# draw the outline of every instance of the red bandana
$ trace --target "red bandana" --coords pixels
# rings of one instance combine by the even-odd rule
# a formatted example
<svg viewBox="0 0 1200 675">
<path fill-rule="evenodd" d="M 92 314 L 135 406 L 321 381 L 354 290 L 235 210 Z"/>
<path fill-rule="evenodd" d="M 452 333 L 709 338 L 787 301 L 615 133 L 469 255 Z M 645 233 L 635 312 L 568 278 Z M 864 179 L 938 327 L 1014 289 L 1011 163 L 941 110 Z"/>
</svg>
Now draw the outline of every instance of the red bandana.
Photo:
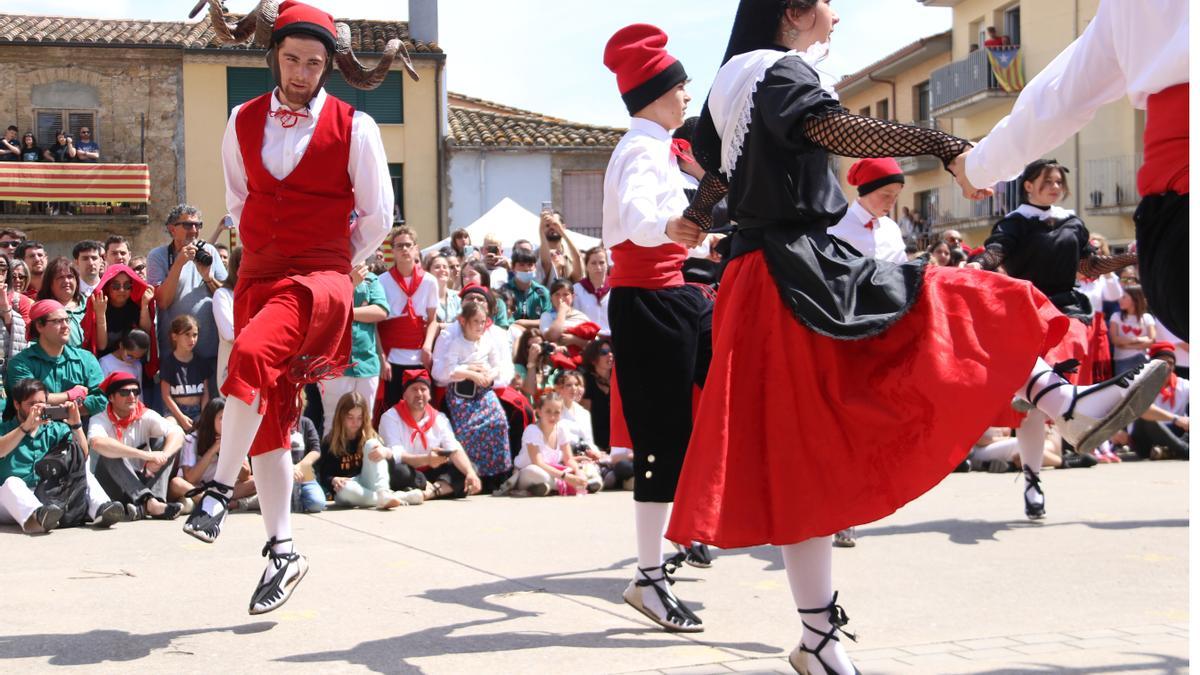
<svg viewBox="0 0 1200 675">
<path fill-rule="evenodd" d="M 687 139 L 672 139 L 671 148 L 672 154 L 678 159 L 688 163 L 696 163 L 692 150 L 692 145 Z"/>
<path fill-rule="evenodd" d="M 283 128 L 291 128 L 295 126 L 300 119 L 308 119 L 310 116 L 307 111 L 294 111 L 282 106 L 269 113 L 270 117 L 278 119 Z"/>
<path fill-rule="evenodd" d="M 585 276 L 579 283 L 587 292 L 595 296 L 598 301 L 602 301 L 611 289 L 606 276 L 604 284 L 600 288 L 596 288 L 590 280 L 590 279 Z"/>
<path fill-rule="evenodd" d="M 414 265 L 411 283 L 406 283 L 403 276 L 399 271 L 397 267 L 394 266 L 388 271 L 402 292 L 404 292 L 408 299 L 403 315 L 412 318 L 423 318 L 418 316 L 414 308 L 415 295 L 420 287 L 424 275 L 420 265 Z"/>
<path fill-rule="evenodd" d="M 111 403 L 106 407 L 106 413 L 109 420 L 113 425 L 116 435 L 116 440 L 124 444 L 125 432 L 130 426 L 141 418 L 146 409 L 145 405 L 139 400 L 135 400 L 134 404 L 134 408 L 130 416 L 124 419 L 120 419 L 114 414 Z"/>
<path fill-rule="evenodd" d="M 1173 371 L 1169 376 L 1160 392 L 1159 396 L 1169 409 L 1174 409 L 1176 398 L 1176 392 L 1178 377 Z"/>
<path fill-rule="evenodd" d="M 873 218 L 865 223 L 864 227 L 869 230 L 873 231 L 878 225 L 878 218 Z"/>
<path fill-rule="evenodd" d="M 424 412 L 424 417 L 421 423 L 416 422 L 406 402 L 402 401 L 394 407 L 397 411 L 402 421 L 411 429 L 410 442 L 415 450 L 415 441 L 419 437 L 424 448 L 429 451 L 429 445 L 426 433 L 435 425 L 437 411 L 427 403 Z"/>
</svg>

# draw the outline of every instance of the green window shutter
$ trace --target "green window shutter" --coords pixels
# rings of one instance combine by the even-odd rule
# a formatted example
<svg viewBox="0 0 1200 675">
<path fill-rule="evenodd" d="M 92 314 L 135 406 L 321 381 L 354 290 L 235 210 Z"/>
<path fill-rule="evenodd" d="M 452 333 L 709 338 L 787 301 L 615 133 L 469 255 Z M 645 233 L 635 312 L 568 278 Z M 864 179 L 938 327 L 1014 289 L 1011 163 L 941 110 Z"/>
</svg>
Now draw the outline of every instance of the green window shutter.
<svg viewBox="0 0 1200 675">
<path fill-rule="evenodd" d="M 228 112 L 231 112 L 234 107 L 272 90 L 275 84 L 268 68 L 262 68 L 227 67 L 226 71 Z"/>
<path fill-rule="evenodd" d="M 403 76 L 401 72 L 395 71 L 389 71 L 383 83 L 377 88 L 368 92 L 363 92 L 363 101 L 361 109 L 381 124 L 403 124 Z"/>
<path fill-rule="evenodd" d="M 358 99 L 361 92 L 347 84 L 341 76 L 340 72 L 335 71 L 326 81 L 325 88 L 328 94 L 345 102 L 357 109 L 361 109 Z"/>
</svg>

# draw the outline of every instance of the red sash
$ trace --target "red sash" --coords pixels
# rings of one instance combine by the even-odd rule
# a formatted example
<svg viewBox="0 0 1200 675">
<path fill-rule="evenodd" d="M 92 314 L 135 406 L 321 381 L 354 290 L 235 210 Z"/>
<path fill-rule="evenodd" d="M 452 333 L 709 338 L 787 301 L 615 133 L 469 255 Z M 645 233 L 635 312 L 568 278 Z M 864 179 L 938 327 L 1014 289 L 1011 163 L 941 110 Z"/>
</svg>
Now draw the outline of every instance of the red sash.
<svg viewBox="0 0 1200 675">
<path fill-rule="evenodd" d="M 378 332 L 385 354 L 392 349 L 418 350 L 423 349 L 427 325 L 425 317 L 418 315 L 414 307 L 415 295 L 425 277 L 419 265 L 414 267 L 411 283 L 406 283 L 403 277 L 396 267 L 392 267 L 389 271 L 390 276 L 407 296 L 407 303 L 401 315 L 378 323 Z"/>
<path fill-rule="evenodd" d="M 430 449 L 426 433 L 435 425 L 437 411 L 427 404 L 425 408 L 425 416 L 423 421 L 418 424 L 413 417 L 406 402 L 402 400 L 394 407 L 401 419 L 412 431 L 409 441 L 415 450 L 415 440 L 419 437 L 426 452 Z"/>
<path fill-rule="evenodd" d="M 1138 192 L 1142 197 L 1173 191 L 1179 194 L 1188 194 L 1189 187 L 1189 83 L 1181 83 L 1151 95 L 1147 101 L 1144 140 L 1144 162 L 1138 173 Z"/>
<path fill-rule="evenodd" d="M 609 278 L 609 285 L 614 288 L 621 287 L 632 287 L 657 290 L 682 286 L 684 282 L 682 267 L 687 257 L 687 249 L 681 245 L 673 242 L 655 247 L 641 247 L 627 240 L 611 248 L 613 260 L 613 269 Z"/>
</svg>

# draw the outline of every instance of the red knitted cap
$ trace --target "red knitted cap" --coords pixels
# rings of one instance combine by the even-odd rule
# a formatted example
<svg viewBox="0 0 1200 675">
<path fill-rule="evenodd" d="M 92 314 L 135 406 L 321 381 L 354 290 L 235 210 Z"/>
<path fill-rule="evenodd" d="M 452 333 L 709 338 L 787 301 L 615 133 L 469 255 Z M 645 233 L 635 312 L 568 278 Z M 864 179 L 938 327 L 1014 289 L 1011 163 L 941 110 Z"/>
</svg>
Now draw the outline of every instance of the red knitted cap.
<svg viewBox="0 0 1200 675">
<path fill-rule="evenodd" d="M 847 180 L 850 185 L 859 187 L 858 191 L 860 196 L 868 194 L 890 183 L 898 183 L 903 184 L 905 180 L 903 172 L 895 158 L 874 158 L 862 159 L 854 163 L 850 168 L 847 175 Z"/>
<path fill-rule="evenodd" d="M 605 65 L 617 76 L 618 88 L 630 114 L 634 114 L 688 78 L 681 63 L 666 51 L 668 36 L 658 27 L 647 24 L 633 24 L 617 31 L 606 44 L 603 60 Z"/>
<path fill-rule="evenodd" d="M 272 43 L 277 44 L 287 35 L 302 34 L 319 39 L 331 51 L 336 51 L 336 31 L 333 16 L 315 7 L 293 0 L 285 0 L 280 6 L 272 34 Z"/>
</svg>

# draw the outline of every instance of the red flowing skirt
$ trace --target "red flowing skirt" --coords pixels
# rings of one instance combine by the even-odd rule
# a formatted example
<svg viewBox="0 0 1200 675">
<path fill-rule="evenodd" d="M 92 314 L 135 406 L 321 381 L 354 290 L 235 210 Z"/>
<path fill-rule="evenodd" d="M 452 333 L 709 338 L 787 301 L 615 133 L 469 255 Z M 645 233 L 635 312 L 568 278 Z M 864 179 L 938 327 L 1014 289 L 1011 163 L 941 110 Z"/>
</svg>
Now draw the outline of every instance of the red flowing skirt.
<svg viewBox="0 0 1200 675">
<path fill-rule="evenodd" d="M 974 443 L 1026 381 L 1036 358 L 1047 353 L 1068 331 L 1068 319 L 1029 283 L 990 272 L 929 266 L 919 298 L 904 316 L 879 336 L 849 342 L 822 336 L 801 325 L 782 301 L 760 251 L 733 259 L 725 273 L 714 311 L 713 358 L 679 485 L 667 538 L 677 542 L 701 541 L 724 548 L 793 543 L 883 518 L 935 486 L 963 460 Z"/>
</svg>

